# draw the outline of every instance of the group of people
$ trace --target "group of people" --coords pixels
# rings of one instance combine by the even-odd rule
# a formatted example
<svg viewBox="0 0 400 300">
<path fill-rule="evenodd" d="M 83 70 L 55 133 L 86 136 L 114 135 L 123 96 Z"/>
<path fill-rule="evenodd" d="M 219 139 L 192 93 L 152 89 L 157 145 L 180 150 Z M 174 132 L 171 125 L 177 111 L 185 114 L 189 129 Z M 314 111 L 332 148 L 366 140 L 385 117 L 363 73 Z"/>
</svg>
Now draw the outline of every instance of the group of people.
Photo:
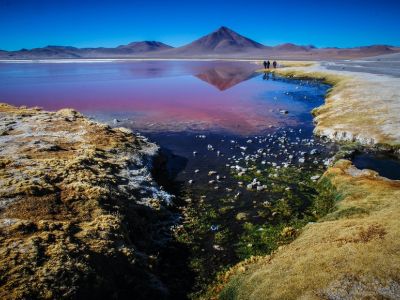
<svg viewBox="0 0 400 300">
<path fill-rule="evenodd" d="M 264 69 L 269 69 L 271 64 L 269 60 L 268 61 L 264 61 L 263 63 L 264 67 Z M 277 62 L 275 61 L 274 60 L 272 64 L 274 69 L 275 68 L 277 67 Z"/>
</svg>

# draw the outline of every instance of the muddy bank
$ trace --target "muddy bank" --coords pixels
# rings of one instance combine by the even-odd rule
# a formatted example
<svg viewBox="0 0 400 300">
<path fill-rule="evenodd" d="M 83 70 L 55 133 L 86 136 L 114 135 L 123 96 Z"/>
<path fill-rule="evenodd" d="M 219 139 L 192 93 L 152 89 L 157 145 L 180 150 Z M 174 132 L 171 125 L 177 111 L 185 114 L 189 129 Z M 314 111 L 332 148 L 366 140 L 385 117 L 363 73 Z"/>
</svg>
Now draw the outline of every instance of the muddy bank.
<svg viewBox="0 0 400 300">
<path fill-rule="evenodd" d="M 176 217 L 168 208 L 173 197 L 158 187 L 150 173 L 151 160 L 158 151 L 158 146 L 124 128 L 113 128 L 87 119 L 75 111 L 66 109 L 55 112 L 49 112 L 0 104 L 0 272 L 1 276 L 0 293 L 2 299 L 51 298 L 130 298 L 134 295 L 135 299 L 163 299 L 171 295 L 159 269 L 160 250 L 170 238 L 169 228 Z"/>
</svg>

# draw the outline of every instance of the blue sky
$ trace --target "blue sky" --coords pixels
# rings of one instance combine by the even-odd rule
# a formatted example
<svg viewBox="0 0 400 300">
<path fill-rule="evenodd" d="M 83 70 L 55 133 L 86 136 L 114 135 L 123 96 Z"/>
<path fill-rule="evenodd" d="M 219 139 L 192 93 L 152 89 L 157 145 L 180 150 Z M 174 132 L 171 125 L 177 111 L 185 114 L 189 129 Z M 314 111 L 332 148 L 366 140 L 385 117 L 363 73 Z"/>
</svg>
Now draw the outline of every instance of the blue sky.
<svg viewBox="0 0 400 300">
<path fill-rule="evenodd" d="M 214 30 L 223 25 L 259 42 L 269 45 L 290 42 L 301 44 L 313 44 L 319 47 L 331 46 L 346 47 L 375 44 L 383 44 L 400 45 L 400 0 L 358 1 L 354 0 L 312 1 L 270 1 L 266 0 L 226 1 L 213 0 L 195 1 L 156 1 L 148 0 L 136 1 L 68 0 L 0 0 L 0 49 L 11 50 L 39 47 L 47 45 L 68 45 L 80 47 L 105 46 L 109 47 L 141 40 L 155 40 L 164 42 L 173 46 L 180 46 Z"/>
</svg>

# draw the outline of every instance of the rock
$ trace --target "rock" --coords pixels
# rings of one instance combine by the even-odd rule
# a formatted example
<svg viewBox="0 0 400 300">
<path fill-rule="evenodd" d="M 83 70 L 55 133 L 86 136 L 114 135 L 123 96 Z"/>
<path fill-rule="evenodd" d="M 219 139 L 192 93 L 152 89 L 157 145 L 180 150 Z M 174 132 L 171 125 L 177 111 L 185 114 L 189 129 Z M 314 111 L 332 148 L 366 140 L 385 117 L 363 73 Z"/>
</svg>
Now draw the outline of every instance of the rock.
<svg viewBox="0 0 400 300">
<path fill-rule="evenodd" d="M 314 175 L 313 177 L 312 175 L 310 179 L 313 181 L 315 181 L 319 179 L 320 177 L 320 175 Z"/>
<path fill-rule="evenodd" d="M 208 172 L 208 176 L 212 176 L 217 174 L 217 172 L 216 171 L 212 171 L 212 170 Z"/>
<path fill-rule="evenodd" d="M 225 249 L 221 246 L 216 244 L 214 246 L 213 244 L 213 249 L 217 250 L 218 251 L 222 251 Z"/>
<path fill-rule="evenodd" d="M 236 220 L 240 221 L 244 221 L 248 219 L 248 213 L 242 212 L 241 212 L 237 214 L 235 218 L 236 218 Z"/>
<path fill-rule="evenodd" d="M 219 225 L 211 225 L 210 228 L 211 232 L 212 230 L 213 232 L 218 230 L 219 229 Z"/>
<path fill-rule="evenodd" d="M 282 114 L 286 114 L 290 113 L 286 110 L 282 109 L 278 111 Z"/>
</svg>

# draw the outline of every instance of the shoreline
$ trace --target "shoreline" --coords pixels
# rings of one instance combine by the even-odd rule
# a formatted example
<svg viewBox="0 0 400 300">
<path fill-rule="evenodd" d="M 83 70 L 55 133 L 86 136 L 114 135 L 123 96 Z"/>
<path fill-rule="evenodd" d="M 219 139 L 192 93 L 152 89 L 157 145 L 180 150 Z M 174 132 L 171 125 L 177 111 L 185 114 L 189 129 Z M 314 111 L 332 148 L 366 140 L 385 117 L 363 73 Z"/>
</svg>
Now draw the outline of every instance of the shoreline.
<svg viewBox="0 0 400 300">
<path fill-rule="evenodd" d="M 325 98 L 325 104 L 313 110 L 315 126 L 314 134 L 325 137 L 333 141 L 351 143 L 357 142 L 368 147 L 388 147 L 397 151 L 400 147 L 400 134 L 398 130 L 400 123 L 400 92 L 398 88 L 400 84 L 400 78 L 384 75 L 379 75 L 361 72 L 356 72 L 329 70 L 316 61 L 310 66 L 298 66 L 288 61 L 286 67 L 267 71 L 272 72 L 284 77 L 297 79 L 302 78 L 322 81 L 333 86 Z M 259 70 L 260 73 L 266 70 Z"/>
</svg>

